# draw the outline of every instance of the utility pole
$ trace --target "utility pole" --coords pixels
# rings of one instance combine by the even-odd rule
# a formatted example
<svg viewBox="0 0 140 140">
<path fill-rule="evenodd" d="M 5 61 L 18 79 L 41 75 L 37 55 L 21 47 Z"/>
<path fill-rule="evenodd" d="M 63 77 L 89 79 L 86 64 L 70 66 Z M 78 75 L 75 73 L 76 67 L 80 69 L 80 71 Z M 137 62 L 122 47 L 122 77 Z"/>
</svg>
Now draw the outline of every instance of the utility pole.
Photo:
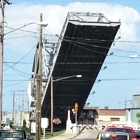
<svg viewBox="0 0 140 140">
<path fill-rule="evenodd" d="M 22 112 L 24 112 L 24 92 L 28 91 L 26 90 L 19 90 L 17 91 L 22 92 L 21 96 L 22 94 Z"/>
<path fill-rule="evenodd" d="M 119 102 L 119 110 L 120 108 L 121 102 Z"/>
<path fill-rule="evenodd" d="M 8 0 L 0 0 L 0 5 L 1 9 L 0 16 L 0 129 L 1 131 L 2 121 L 2 102 L 3 88 L 3 49 L 4 35 L 4 4 L 6 3 L 10 5 L 11 3 L 8 2 Z"/>
<path fill-rule="evenodd" d="M 22 105 L 20 105 L 20 100 L 19 102 L 19 106 L 20 120 L 20 128 L 22 125 L 23 116 L 22 118 L 24 111 L 24 95 L 25 95 L 27 94 L 23 94 L 24 91 L 28 91 L 26 90 L 19 90 L 16 92 L 21 92 L 23 93 L 21 94 L 15 94 L 18 95 L 22 96 Z M 22 106 L 22 110 L 21 108 Z"/>
<path fill-rule="evenodd" d="M 128 100 L 130 101 L 130 108 L 132 108 L 132 100 Z"/>
<path fill-rule="evenodd" d="M 53 76 L 51 76 L 51 136 L 53 136 Z"/>
<path fill-rule="evenodd" d="M 13 92 L 12 96 L 13 94 L 13 107 L 12 118 L 14 124 L 14 113 L 15 101 L 15 91 L 11 91 Z"/>
<path fill-rule="evenodd" d="M 40 31 L 39 29 L 40 34 L 39 45 L 39 68 L 37 76 L 37 86 L 36 101 L 36 140 L 40 140 L 41 128 L 41 103 L 42 87 L 42 46 L 43 48 L 42 39 L 42 25 L 40 25 Z M 40 15 L 40 22 L 42 22 L 42 12 Z"/>
<path fill-rule="evenodd" d="M 126 102 L 124 104 L 126 109 L 127 101 L 125 100 L 124 102 Z"/>
<path fill-rule="evenodd" d="M 28 113 L 29 111 L 29 100 L 27 101 L 28 107 Z"/>
</svg>

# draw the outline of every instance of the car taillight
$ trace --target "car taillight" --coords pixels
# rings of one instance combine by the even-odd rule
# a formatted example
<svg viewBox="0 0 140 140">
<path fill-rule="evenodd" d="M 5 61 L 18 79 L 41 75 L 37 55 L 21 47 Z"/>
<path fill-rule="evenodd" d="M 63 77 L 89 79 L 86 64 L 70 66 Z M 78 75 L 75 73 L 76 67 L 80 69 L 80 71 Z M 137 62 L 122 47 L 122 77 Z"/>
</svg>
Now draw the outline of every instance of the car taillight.
<svg viewBox="0 0 140 140">
<path fill-rule="evenodd" d="M 131 140 L 138 140 L 134 137 L 131 137 Z"/>
</svg>

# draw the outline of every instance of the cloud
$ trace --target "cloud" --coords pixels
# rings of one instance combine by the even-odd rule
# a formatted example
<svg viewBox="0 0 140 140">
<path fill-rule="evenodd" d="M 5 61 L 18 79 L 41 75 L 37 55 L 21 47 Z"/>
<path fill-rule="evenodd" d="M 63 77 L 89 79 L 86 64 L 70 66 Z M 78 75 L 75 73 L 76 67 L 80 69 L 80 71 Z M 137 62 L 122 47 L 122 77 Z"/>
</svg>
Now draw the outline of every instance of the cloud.
<svg viewBox="0 0 140 140">
<path fill-rule="evenodd" d="M 115 5 L 104 3 L 88 3 L 90 2 L 85 3 L 75 2 L 76 3 L 71 3 L 65 6 L 55 5 L 30 5 L 23 3 L 25 4 L 18 4 L 14 5 L 6 6 L 5 13 L 5 20 L 8 24 L 8 26 L 17 28 L 18 27 L 31 22 L 35 21 L 39 21 L 39 14 L 43 12 L 43 21 L 48 23 L 48 27 L 44 29 L 43 28 L 43 32 L 47 34 L 51 34 L 55 35 L 56 34 L 60 34 L 61 31 L 68 12 L 87 12 L 98 13 L 102 13 L 110 20 L 115 22 L 121 20 L 122 24 L 121 25 L 121 32 L 120 34 L 123 40 L 136 40 L 140 37 L 138 35 L 137 37 L 138 27 L 138 23 L 140 23 L 140 16 L 138 12 L 136 10 L 129 7 L 124 6 L 120 5 Z M 28 51 L 31 46 L 37 42 L 37 40 L 34 36 L 38 37 L 40 35 L 38 34 L 32 33 L 32 40 L 30 36 L 28 39 L 26 36 L 26 39 L 21 37 L 21 42 L 19 38 L 17 43 L 10 42 L 10 40 L 6 41 L 6 43 L 11 44 L 9 48 L 13 49 L 18 52 L 19 51 L 23 50 L 24 53 L 24 51 Z M 25 28 L 22 29 L 28 30 L 39 33 L 37 25 L 30 25 Z M 19 36 L 29 34 L 29 33 L 15 31 L 15 32 L 12 33 L 6 36 L 5 37 Z M 7 31 L 9 30 L 5 28 L 6 32 Z M 23 45 L 19 46 L 19 43 Z M 133 20 L 130 18 L 133 17 Z"/>
<path fill-rule="evenodd" d="M 50 40 L 54 40 L 54 37 L 49 35 L 55 35 L 60 33 L 62 29 L 68 12 L 82 12 L 103 13 L 107 18 L 107 19 L 115 22 L 121 20 L 121 28 L 118 34 L 121 38 L 121 40 L 139 40 L 139 30 L 138 25 L 140 22 L 140 14 L 134 9 L 130 7 L 119 5 L 114 5 L 106 3 L 90 3 L 88 2 L 84 3 L 76 2 L 74 3 L 70 3 L 65 6 L 55 5 L 30 5 L 26 3 L 7 5 L 5 9 L 5 21 L 8 23 L 4 25 L 6 26 L 14 28 L 17 28 L 31 22 L 38 21 L 40 20 L 39 14 L 43 12 L 43 21 L 48 23 L 48 26 L 45 28 L 43 28 L 43 33 L 48 35 L 45 37 Z M 15 62 L 21 59 L 37 43 L 39 39 L 39 30 L 37 25 L 33 24 L 20 29 L 25 31 L 15 31 L 6 35 L 5 34 L 4 46 L 5 51 L 4 52 L 4 61 L 11 61 Z M 107 87 L 116 82 L 112 82 L 108 83 L 103 82 L 99 83 L 97 93 L 95 98 L 98 99 L 99 97 L 99 100 L 95 100 L 97 101 L 99 105 L 99 101 L 104 94 L 106 97 L 108 93 L 114 91 L 116 87 L 112 88 Z M 112 72 L 112 78 L 115 74 L 117 77 L 115 70 L 119 72 L 118 65 L 114 65 L 111 67 L 108 66 L 108 69 L 101 73 L 104 74 L 108 77 Z M 119 48 L 123 49 L 127 48 L 132 47 L 130 43 L 115 43 L 115 48 Z M 27 66 L 23 66 L 19 65 L 18 69 L 25 72 L 30 73 L 32 65 Z M 29 57 L 25 57 L 27 62 L 32 62 L 33 60 L 34 50 Z M 124 82 L 118 81 L 123 85 L 124 89 L 127 89 L 128 85 Z M 5 27 L 5 33 L 13 30 Z M 102 89 L 110 89 L 110 91 L 104 92 L 99 90 Z M 109 61 L 115 62 L 111 56 Z M 129 72 L 129 69 L 126 68 L 124 72 Z M 3 71 L 8 73 L 12 69 L 8 69 L 8 71 Z M 97 79 L 101 79 L 104 77 L 99 75 L 100 77 Z M 16 85 L 11 88 L 15 90 Z M 117 89 L 122 89 L 118 85 Z M 9 90 L 7 87 L 3 90 Z M 7 81 L 4 86 L 8 85 Z M 129 90 L 129 94 L 134 92 L 130 91 Z M 123 61 L 124 58 L 118 61 Z M 112 99 L 114 102 L 114 95 Z M 10 81 L 12 78 L 9 77 Z M 122 92 L 117 91 L 121 94 Z M 122 100 L 124 99 L 121 95 Z M 14 77 L 15 79 L 19 77 Z M 103 83 L 104 87 L 101 84 Z M 114 67 L 114 69 L 110 68 Z M 133 46 L 134 49 L 134 43 Z"/>
</svg>

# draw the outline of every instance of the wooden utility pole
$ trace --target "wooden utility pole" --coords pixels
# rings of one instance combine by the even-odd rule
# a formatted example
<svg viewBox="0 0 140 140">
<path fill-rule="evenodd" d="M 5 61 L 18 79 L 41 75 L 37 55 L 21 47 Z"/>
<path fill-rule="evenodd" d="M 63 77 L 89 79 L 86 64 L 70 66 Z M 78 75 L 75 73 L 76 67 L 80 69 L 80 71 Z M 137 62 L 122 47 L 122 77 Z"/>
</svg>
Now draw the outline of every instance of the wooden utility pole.
<svg viewBox="0 0 140 140">
<path fill-rule="evenodd" d="M 0 18 L 1 16 L 0 20 L 1 18 L 0 23 L 0 128 L 1 130 L 2 116 L 2 97 L 3 93 L 2 95 L 3 87 L 3 44 L 4 30 L 4 2 L 5 1 L 1 0 L 1 13 Z"/>
<path fill-rule="evenodd" d="M 14 122 L 14 116 L 15 112 L 14 114 L 15 110 L 14 112 L 15 102 L 15 91 L 11 91 L 13 92 L 12 96 L 13 94 L 13 100 L 12 98 L 13 102 L 13 107 L 12 118 L 13 124 Z"/>
<path fill-rule="evenodd" d="M 43 48 L 42 39 L 42 25 L 40 25 L 40 32 L 39 47 L 39 68 L 37 76 L 37 86 L 36 101 L 36 140 L 40 140 L 41 128 L 41 103 L 42 87 L 42 46 Z M 42 22 L 42 12 L 40 15 L 40 22 Z"/>
<path fill-rule="evenodd" d="M 10 4 L 8 5 L 12 4 L 7 1 L 9 0 L 0 0 L 0 6 L 1 10 L 0 15 L 0 129 L 1 131 L 2 123 L 2 102 L 3 88 L 3 48 L 4 34 L 4 7 L 5 3 Z"/>
</svg>

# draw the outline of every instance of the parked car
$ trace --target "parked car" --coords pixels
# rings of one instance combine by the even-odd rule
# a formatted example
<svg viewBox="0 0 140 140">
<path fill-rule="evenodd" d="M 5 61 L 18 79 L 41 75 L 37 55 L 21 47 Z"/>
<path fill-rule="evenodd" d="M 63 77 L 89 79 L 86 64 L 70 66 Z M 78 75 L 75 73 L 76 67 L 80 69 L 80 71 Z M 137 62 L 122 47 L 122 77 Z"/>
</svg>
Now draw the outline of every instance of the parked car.
<svg viewBox="0 0 140 140">
<path fill-rule="evenodd" d="M 131 136 L 131 140 L 140 140 L 140 139 L 137 135 L 132 127 L 124 126 L 108 126 L 105 131 L 108 132 L 116 132 L 114 133 L 119 132 L 126 133 L 130 135 Z"/>
<path fill-rule="evenodd" d="M 139 138 L 140 140 L 140 130 L 134 130 L 135 133 L 138 139 Z"/>
<path fill-rule="evenodd" d="M 5 129 L 7 130 L 0 130 L 0 140 L 4 140 L 2 139 L 7 140 L 32 140 L 34 139 L 30 139 L 30 138 L 26 136 L 26 134 L 24 130 L 23 130 L 9 129 Z"/>
<path fill-rule="evenodd" d="M 131 136 L 127 133 L 123 133 L 115 132 L 117 133 L 111 132 L 99 132 L 99 134 L 97 136 L 96 140 L 130 140 L 131 138 Z"/>
</svg>

